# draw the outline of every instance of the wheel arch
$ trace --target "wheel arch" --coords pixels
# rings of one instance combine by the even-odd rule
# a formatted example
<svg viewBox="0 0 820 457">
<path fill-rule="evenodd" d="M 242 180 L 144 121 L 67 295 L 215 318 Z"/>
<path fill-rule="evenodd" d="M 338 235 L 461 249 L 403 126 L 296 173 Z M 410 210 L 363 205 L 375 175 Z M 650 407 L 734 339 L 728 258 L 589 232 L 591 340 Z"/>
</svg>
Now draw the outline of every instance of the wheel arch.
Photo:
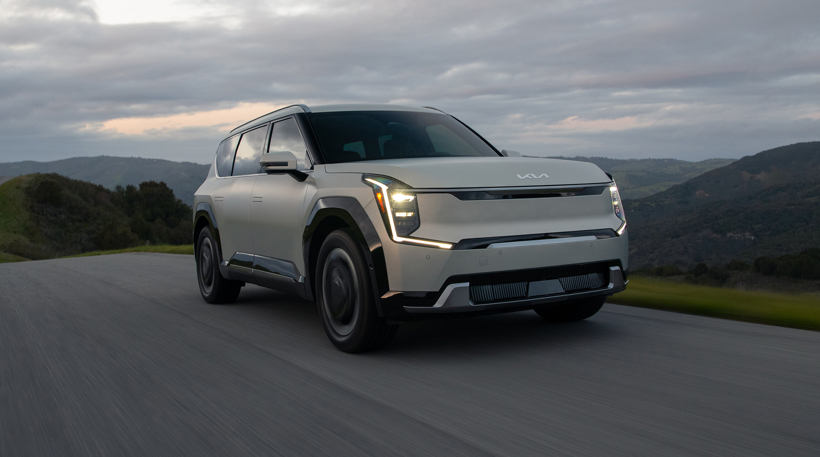
<svg viewBox="0 0 820 457">
<path fill-rule="evenodd" d="M 196 255 L 197 240 L 199 233 L 203 228 L 208 227 L 212 234 L 217 245 L 217 252 L 220 271 L 225 275 L 227 271 L 222 271 L 225 267 L 222 266 L 223 260 L 221 242 L 218 225 L 212 209 L 209 203 L 202 202 L 197 205 L 194 217 L 194 225 L 193 236 L 195 253 Z"/>
<path fill-rule="evenodd" d="M 318 256 L 323 240 L 335 230 L 342 228 L 348 228 L 353 231 L 363 250 L 369 269 L 374 296 L 379 316 L 383 316 L 380 297 L 389 290 L 386 265 L 381 240 L 373 225 L 362 206 L 354 197 L 327 197 L 318 200 L 314 206 L 307 220 L 303 238 L 303 251 L 305 266 L 305 291 L 308 299 L 314 300 L 313 288 L 316 267 L 318 263 Z"/>
</svg>

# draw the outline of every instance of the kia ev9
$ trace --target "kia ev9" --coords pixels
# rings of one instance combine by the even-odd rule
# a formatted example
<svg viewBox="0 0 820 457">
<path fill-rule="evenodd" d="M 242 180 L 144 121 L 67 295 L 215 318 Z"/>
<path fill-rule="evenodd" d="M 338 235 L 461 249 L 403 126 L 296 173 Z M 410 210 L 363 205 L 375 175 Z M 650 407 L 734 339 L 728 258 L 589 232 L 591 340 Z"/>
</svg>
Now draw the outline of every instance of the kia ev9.
<svg viewBox="0 0 820 457">
<path fill-rule="evenodd" d="M 210 303 L 230 303 L 237 299 L 244 284 L 250 283 L 297 295 L 316 303 L 328 338 L 340 351 L 359 352 L 384 346 L 395 335 L 399 322 L 446 316 L 464 316 L 531 309 L 549 321 L 575 321 L 590 317 L 602 307 L 607 296 L 623 290 L 627 284 L 628 252 L 626 220 L 615 181 L 596 166 L 586 162 L 527 157 L 499 150 L 458 119 L 437 109 L 381 105 L 290 106 L 238 126 L 219 146 L 206 180 L 195 194 L 194 235 L 198 283 L 203 298 Z"/>
</svg>

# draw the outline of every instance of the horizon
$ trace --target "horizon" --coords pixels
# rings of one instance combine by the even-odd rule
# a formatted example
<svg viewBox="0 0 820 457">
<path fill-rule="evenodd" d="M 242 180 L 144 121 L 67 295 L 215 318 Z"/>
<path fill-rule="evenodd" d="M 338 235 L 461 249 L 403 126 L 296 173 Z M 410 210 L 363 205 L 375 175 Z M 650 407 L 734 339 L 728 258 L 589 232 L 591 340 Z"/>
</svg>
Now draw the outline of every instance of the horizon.
<svg viewBox="0 0 820 457">
<path fill-rule="evenodd" d="M 564 159 L 600 159 L 630 161 L 651 160 L 677 160 L 692 163 L 714 160 L 733 160 L 735 161 L 777 148 L 792 146 L 798 144 L 820 142 L 820 141 L 808 141 L 779 146 L 751 154 L 747 154 L 737 158 L 721 157 L 713 157 L 697 160 L 689 160 L 685 158 L 663 157 L 622 158 L 618 157 L 594 156 L 526 156 L 523 157 Z M 0 161 L 0 164 L 10 164 L 30 162 L 39 163 L 49 163 L 66 160 L 79 159 L 107 158 L 122 159 L 134 159 L 155 160 L 168 161 L 178 163 L 191 163 L 199 165 L 210 165 L 213 160 L 213 156 L 206 162 L 195 162 L 188 160 L 175 160 L 166 158 L 158 157 L 122 156 L 101 154 L 93 156 L 75 156 L 49 160 L 24 160 L 9 162 L 4 162 Z"/>
<path fill-rule="evenodd" d="M 776 147 L 820 139 L 820 32 L 814 23 L 820 4 L 807 0 L 779 4 L 763 1 L 694 2 L 679 0 L 660 4 L 639 0 L 614 3 L 602 0 L 583 3 L 518 1 L 501 5 L 490 2 L 394 2 L 388 5 L 343 0 L 218 2 L 210 0 L 32 0 L 7 0 L 0 14 L 0 63 L 3 67 L 0 95 L 0 162 L 48 162 L 74 157 L 113 156 L 209 163 L 220 140 L 235 126 L 287 104 L 386 103 L 435 106 L 463 120 L 499 149 L 513 149 L 527 155 L 624 159 L 676 159 L 694 162 L 715 158 L 737 159 Z"/>
</svg>

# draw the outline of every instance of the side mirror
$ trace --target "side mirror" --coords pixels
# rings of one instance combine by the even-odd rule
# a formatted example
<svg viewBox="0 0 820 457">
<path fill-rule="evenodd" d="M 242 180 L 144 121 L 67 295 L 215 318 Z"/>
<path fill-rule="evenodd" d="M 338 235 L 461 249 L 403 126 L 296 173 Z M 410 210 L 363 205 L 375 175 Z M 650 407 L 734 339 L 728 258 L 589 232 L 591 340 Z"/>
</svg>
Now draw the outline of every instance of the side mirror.
<svg viewBox="0 0 820 457">
<path fill-rule="evenodd" d="M 263 154 L 260 160 L 260 165 L 263 170 L 268 173 L 275 172 L 289 172 L 297 170 L 297 160 L 294 154 L 289 151 L 273 151 L 268 153 Z"/>
<path fill-rule="evenodd" d="M 520 152 L 511 150 L 501 150 L 501 154 L 506 157 L 522 157 L 522 155 Z"/>
</svg>

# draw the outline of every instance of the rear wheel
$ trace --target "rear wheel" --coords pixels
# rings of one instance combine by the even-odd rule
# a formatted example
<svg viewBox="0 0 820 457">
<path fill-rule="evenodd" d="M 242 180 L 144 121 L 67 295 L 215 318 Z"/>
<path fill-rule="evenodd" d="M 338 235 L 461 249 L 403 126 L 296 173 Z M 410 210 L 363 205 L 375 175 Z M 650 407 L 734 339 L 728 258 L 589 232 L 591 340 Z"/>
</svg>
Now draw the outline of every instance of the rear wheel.
<svg viewBox="0 0 820 457">
<path fill-rule="evenodd" d="M 388 325 L 385 319 L 378 316 L 368 268 L 359 244 L 350 229 L 341 229 L 333 232 L 325 239 L 319 253 L 316 274 L 316 291 L 317 303 L 327 336 L 336 347 L 345 352 L 355 353 L 377 349 L 386 345 L 396 335 L 398 325 Z"/>
<path fill-rule="evenodd" d="M 216 243 L 208 227 L 200 230 L 197 240 L 196 258 L 199 287 L 202 295 L 206 302 L 214 304 L 234 303 L 238 296 L 243 283 L 239 281 L 229 280 L 223 277 L 220 272 Z"/>
<path fill-rule="evenodd" d="M 543 319 L 553 322 L 567 322 L 583 320 L 592 316 L 598 312 L 605 302 L 606 297 L 591 298 L 573 301 L 563 305 L 548 307 L 534 308 L 535 312 L 539 314 Z"/>
</svg>

